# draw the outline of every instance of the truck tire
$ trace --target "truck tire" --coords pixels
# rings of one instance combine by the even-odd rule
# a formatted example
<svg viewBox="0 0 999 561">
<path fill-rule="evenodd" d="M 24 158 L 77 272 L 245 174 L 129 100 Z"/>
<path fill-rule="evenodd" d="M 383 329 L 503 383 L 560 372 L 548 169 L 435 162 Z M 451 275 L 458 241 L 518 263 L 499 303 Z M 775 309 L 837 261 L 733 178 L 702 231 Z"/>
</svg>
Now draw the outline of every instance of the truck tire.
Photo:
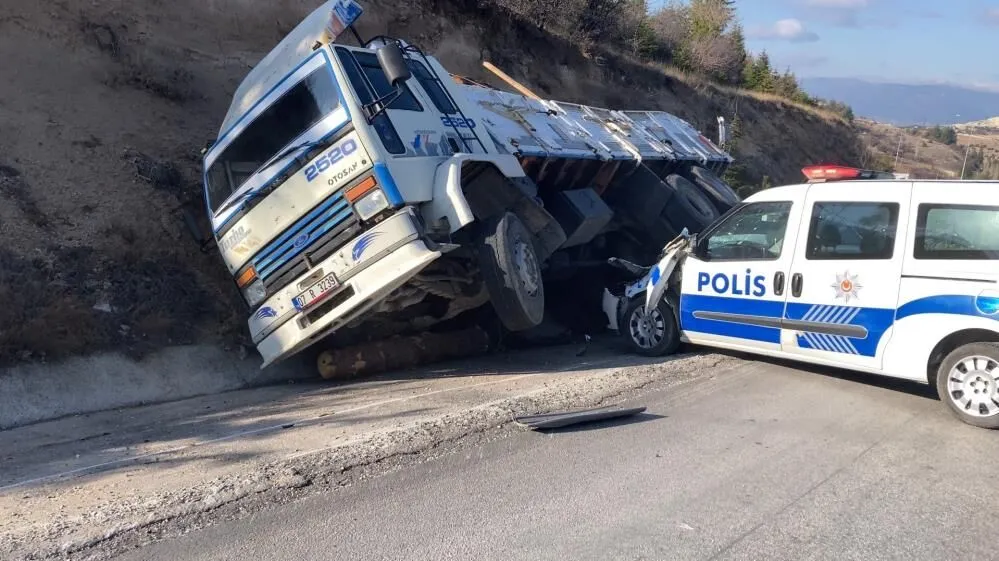
<svg viewBox="0 0 999 561">
<path fill-rule="evenodd" d="M 711 199 L 700 190 L 696 185 L 679 175 L 673 174 L 667 177 L 665 181 L 674 191 L 674 195 L 670 200 L 664 211 L 664 216 L 670 224 L 679 229 L 686 227 L 691 234 L 698 233 L 715 220 L 719 215 L 718 211 Z"/>
<path fill-rule="evenodd" d="M 643 356 L 656 357 L 671 354 L 676 351 L 680 343 L 679 332 L 672 309 L 665 299 L 661 300 L 651 313 L 646 314 L 644 310 L 645 299 L 643 292 L 641 297 L 631 298 L 622 315 L 618 330 L 631 351 Z"/>
<path fill-rule="evenodd" d="M 973 426 L 990 429 L 999 429 L 999 388 L 999 343 L 971 343 L 959 347 L 946 356 L 937 370 L 936 381 L 938 396 L 960 420 Z"/>
<path fill-rule="evenodd" d="M 515 214 L 508 212 L 486 222 L 485 236 L 479 248 L 479 259 L 481 271 L 493 306 L 501 322 L 509 331 L 522 331 L 540 325 L 544 316 L 544 290 L 540 267 L 532 237 L 522 222 Z"/>
<path fill-rule="evenodd" d="M 742 201 L 739 195 L 726 183 L 714 173 L 707 169 L 699 166 L 695 166 L 690 169 L 689 179 L 702 189 L 702 191 L 710 197 L 721 215 Z"/>
</svg>

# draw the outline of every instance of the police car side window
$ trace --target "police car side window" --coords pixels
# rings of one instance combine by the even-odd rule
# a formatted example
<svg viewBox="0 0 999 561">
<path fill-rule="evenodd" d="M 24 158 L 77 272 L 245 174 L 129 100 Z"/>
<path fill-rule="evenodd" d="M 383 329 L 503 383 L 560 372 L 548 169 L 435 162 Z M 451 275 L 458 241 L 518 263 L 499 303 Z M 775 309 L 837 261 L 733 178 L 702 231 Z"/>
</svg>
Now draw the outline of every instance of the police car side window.
<svg viewBox="0 0 999 561">
<path fill-rule="evenodd" d="M 887 260 L 893 257 L 899 210 L 898 203 L 862 202 L 818 202 L 814 204 L 809 228 L 806 260 Z"/>
<path fill-rule="evenodd" d="M 917 215 L 916 240 L 914 251 L 915 259 L 966 260 L 999 260 L 999 207 L 991 206 L 935 204 L 919 204 Z"/>
<path fill-rule="evenodd" d="M 744 261 L 775 260 L 780 257 L 785 236 L 789 214 L 792 206 L 790 202 L 761 202 L 747 204 L 736 211 L 709 233 L 700 243 L 699 257 L 706 261 Z"/>
</svg>

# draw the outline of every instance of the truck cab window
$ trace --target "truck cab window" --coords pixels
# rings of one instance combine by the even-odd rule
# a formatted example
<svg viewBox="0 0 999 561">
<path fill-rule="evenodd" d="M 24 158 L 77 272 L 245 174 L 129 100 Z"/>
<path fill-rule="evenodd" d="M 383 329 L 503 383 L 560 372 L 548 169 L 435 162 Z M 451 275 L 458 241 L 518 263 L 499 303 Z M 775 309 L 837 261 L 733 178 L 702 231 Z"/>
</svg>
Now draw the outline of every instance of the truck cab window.
<svg viewBox="0 0 999 561">
<path fill-rule="evenodd" d="M 293 86 L 248 124 L 214 161 L 207 174 L 207 195 L 210 208 L 214 211 L 270 158 L 286 147 L 339 106 L 339 91 L 328 68 L 324 65 Z"/>
<path fill-rule="evenodd" d="M 457 110 L 440 83 L 427 68 L 423 63 L 416 61 L 410 61 L 409 65 L 412 72 L 435 106 L 441 113 L 448 114 L 456 114 Z"/>
<path fill-rule="evenodd" d="M 378 62 L 377 57 L 374 53 L 352 51 L 338 46 L 337 54 L 360 101 L 365 104 L 390 94 L 393 90 Z M 422 107 L 406 84 L 401 84 L 402 92 L 398 97 L 389 104 L 388 108 L 395 110 L 418 111 L 424 111 Z"/>
<path fill-rule="evenodd" d="M 745 205 L 736 211 L 704 237 L 699 244 L 699 256 L 706 261 L 734 261 L 775 260 L 780 257 L 792 203 L 788 202 L 761 202 Z"/>
</svg>

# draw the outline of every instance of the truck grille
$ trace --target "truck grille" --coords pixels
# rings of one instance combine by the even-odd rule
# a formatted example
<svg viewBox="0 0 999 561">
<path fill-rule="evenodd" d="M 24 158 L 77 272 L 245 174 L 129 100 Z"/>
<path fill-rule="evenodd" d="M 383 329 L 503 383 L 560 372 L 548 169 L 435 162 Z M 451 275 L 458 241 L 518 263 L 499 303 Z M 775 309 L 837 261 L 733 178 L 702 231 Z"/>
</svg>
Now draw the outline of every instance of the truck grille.
<svg viewBox="0 0 999 561">
<path fill-rule="evenodd" d="M 344 197 L 344 192 L 340 191 L 327 199 L 291 226 L 261 250 L 253 259 L 253 264 L 259 276 L 270 293 L 272 288 L 278 288 L 309 269 L 306 259 L 313 262 L 321 260 L 352 238 L 361 228 L 349 204 Z"/>
</svg>

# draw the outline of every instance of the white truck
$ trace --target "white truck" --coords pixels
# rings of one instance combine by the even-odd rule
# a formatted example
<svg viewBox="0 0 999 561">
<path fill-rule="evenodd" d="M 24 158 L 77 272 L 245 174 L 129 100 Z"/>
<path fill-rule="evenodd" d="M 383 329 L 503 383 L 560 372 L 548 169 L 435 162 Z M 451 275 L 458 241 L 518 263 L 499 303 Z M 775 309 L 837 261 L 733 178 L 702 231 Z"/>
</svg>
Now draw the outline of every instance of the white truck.
<svg viewBox="0 0 999 561">
<path fill-rule="evenodd" d="M 352 26 L 362 10 L 353 0 L 333 0 L 316 9 L 252 70 L 239 87 L 217 137 L 203 154 L 205 198 L 217 248 L 250 308 L 249 330 L 266 366 L 310 346 L 331 333 L 391 317 L 423 328 L 490 302 L 505 328 L 517 332 L 540 324 L 545 310 L 544 274 L 551 270 L 565 271 L 615 255 L 648 261 L 683 228 L 697 232 L 740 201 L 719 176 L 733 159 L 680 118 L 656 111 L 615 111 L 503 92 L 453 77 L 434 58 L 400 40 L 384 37 L 362 42 Z M 361 47 L 338 44 L 335 39 L 349 29 Z M 599 291 L 593 306 L 600 311 Z"/>
</svg>

